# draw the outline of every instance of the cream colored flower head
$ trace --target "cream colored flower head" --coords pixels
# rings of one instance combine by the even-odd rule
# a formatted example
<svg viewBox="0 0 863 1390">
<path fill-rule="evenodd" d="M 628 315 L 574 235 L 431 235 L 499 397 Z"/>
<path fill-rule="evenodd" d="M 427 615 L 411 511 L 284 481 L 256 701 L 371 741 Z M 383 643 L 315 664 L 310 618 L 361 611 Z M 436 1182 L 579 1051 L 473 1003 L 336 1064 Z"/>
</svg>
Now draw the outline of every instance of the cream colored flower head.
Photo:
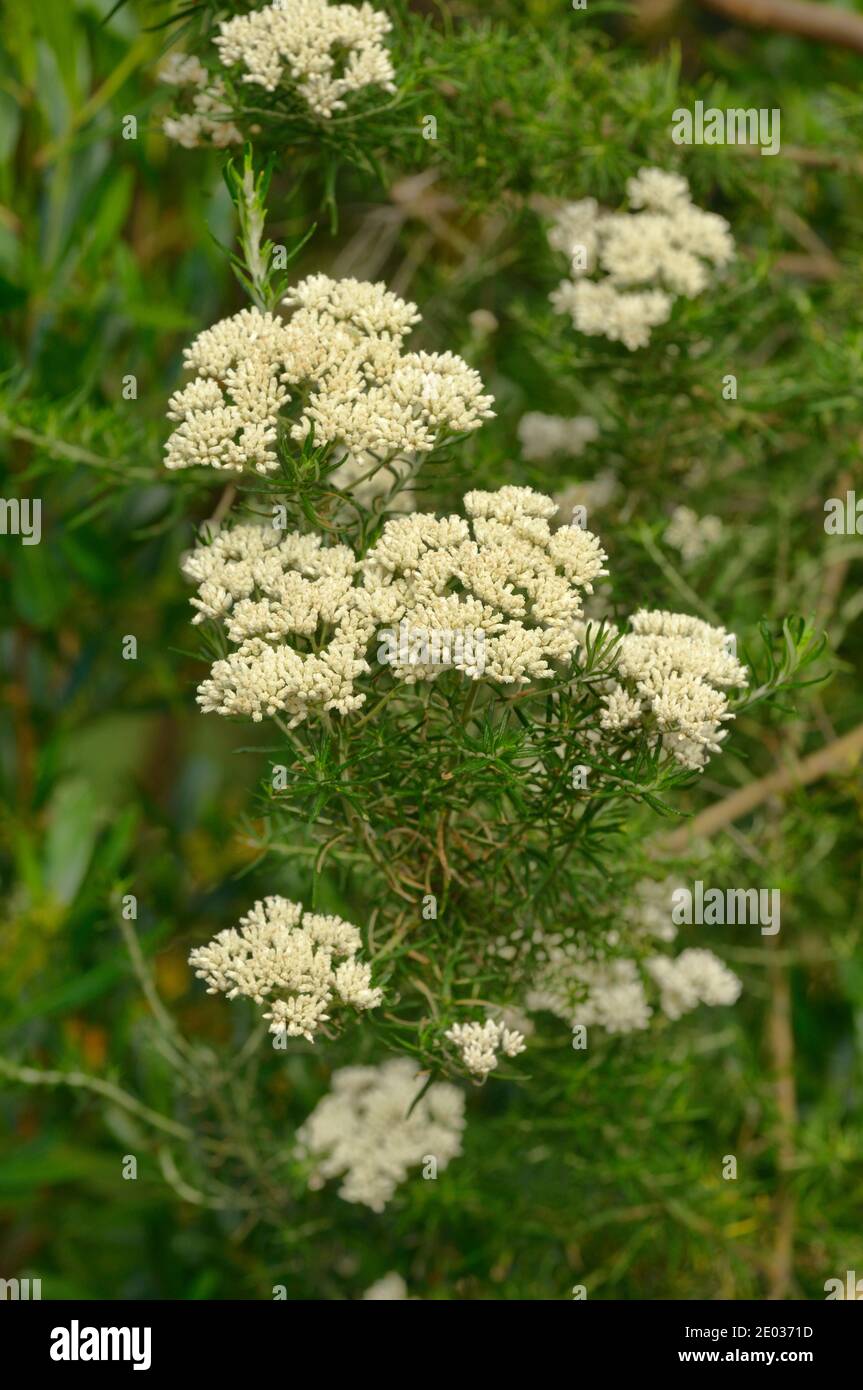
<svg viewBox="0 0 863 1390">
<path fill-rule="evenodd" d="M 363 1301 L 405 1301 L 409 1299 L 408 1287 L 404 1279 L 398 1272 L 390 1271 L 366 1289 L 362 1296 Z"/>
<path fill-rule="evenodd" d="M 346 714 L 357 709 L 366 697 L 355 690 L 356 678 L 370 669 L 364 655 L 375 625 L 353 580 L 359 565 L 352 550 L 345 546 L 322 546 L 321 537 L 254 526 L 239 526 L 216 536 L 210 544 L 197 547 L 184 561 L 184 574 L 198 584 L 196 623 L 208 618 L 221 622 L 236 650 L 214 663 L 209 678 L 199 686 L 198 700 L 205 712 L 251 717 L 256 723 L 266 716 L 285 714 L 292 727 L 312 713 L 333 710 Z"/>
<path fill-rule="evenodd" d="M 740 980 L 708 949 L 690 948 L 675 956 L 653 956 L 642 962 L 627 956 L 590 959 L 584 946 L 552 946 L 527 995 L 527 1007 L 533 1011 L 549 1011 L 571 1026 L 597 1027 L 613 1035 L 647 1030 L 654 1013 L 644 984 L 644 974 L 660 990 L 659 1009 L 672 1021 L 702 1005 L 713 1007 L 734 1005 L 743 989 Z"/>
<path fill-rule="evenodd" d="M 575 457 L 582 453 L 587 444 L 597 439 L 599 432 L 598 424 L 592 417 L 582 416 L 567 418 L 531 411 L 523 415 L 519 421 L 517 431 L 523 457 L 529 461 L 545 460 L 557 454 Z"/>
<path fill-rule="evenodd" d="M 302 1036 L 312 1043 L 320 1027 L 330 1019 L 329 1009 L 342 1004 L 361 1010 L 378 1007 L 383 992 L 371 986 L 371 967 L 358 957 L 362 944 L 359 929 L 337 917 L 304 912 L 301 905 L 275 895 L 257 902 L 236 928 L 224 930 L 206 945 L 192 950 L 189 961 L 198 977 L 206 982 L 209 993 L 223 992 L 229 1000 L 241 995 L 270 1008 L 263 1016 L 270 1021 L 270 1033 L 287 1037 Z"/>
<path fill-rule="evenodd" d="M 726 266 L 734 256 L 734 244 L 727 221 L 716 214 L 702 210 L 692 203 L 688 183 L 682 175 L 646 168 L 627 182 L 630 212 L 604 213 L 593 198 L 566 205 L 559 211 L 549 232 L 550 246 L 570 257 L 570 274 L 551 295 L 552 306 L 571 317 L 574 328 L 591 336 L 604 336 L 633 350 L 648 345 L 652 328 L 668 320 L 676 296 L 695 297 L 707 288 L 715 271 Z"/>
<path fill-rule="evenodd" d="M 345 545 L 325 546 L 319 536 L 280 532 L 267 525 L 243 525 L 221 532 L 185 557 L 182 572 L 197 585 L 195 623 L 208 619 L 220 623 L 235 649 L 215 662 L 197 694 L 202 710 L 254 719 L 284 714 L 292 727 L 313 714 L 355 712 L 367 698 L 356 680 L 370 672 L 369 647 L 377 632 L 404 623 L 410 631 L 446 637 L 454 668 L 469 678 L 522 683 L 552 675 L 554 662 L 570 662 L 581 637 L 582 597 L 603 574 L 605 554 L 596 536 L 577 527 L 549 528 L 556 503 L 529 488 L 505 487 L 496 492 L 470 492 L 463 501 L 470 520 L 415 512 L 386 522 L 378 542 L 361 558 Z M 410 684 L 439 676 L 448 667 L 424 662 L 409 651 L 389 663 L 396 678 Z"/>
<path fill-rule="evenodd" d="M 459 1088 L 437 1081 L 428 1086 L 416 1063 L 400 1056 L 376 1066 L 347 1067 L 333 1073 L 331 1091 L 323 1097 L 297 1133 L 297 1155 L 313 1164 L 309 1185 L 319 1189 L 329 1178 L 342 1178 L 339 1194 L 345 1201 L 362 1204 L 377 1212 L 382 1212 L 412 1168 L 419 1167 L 431 1154 L 440 1172 L 460 1153 L 464 1119 L 464 1097 Z"/>
<path fill-rule="evenodd" d="M 623 634 L 614 655 L 620 679 L 603 694 L 602 728 L 613 733 L 642 725 L 654 731 L 665 747 L 683 767 L 701 771 L 727 734 L 722 725 L 732 717 L 725 690 L 747 685 L 748 672 L 735 656 L 733 635 L 696 618 L 661 610 L 640 610 L 630 621 L 630 632 Z"/>
<path fill-rule="evenodd" d="M 615 930 L 603 933 L 598 940 L 579 931 L 520 930 L 491 942 L 490 953 L 510 963 L 513 980 L 522 982 L 525 989 L 524 1005 L 531 1012 L 550 1012 L 571 1027 L 598 1028 L 610 1034 L 624 1034 L 648 1030 L 655 1013 L 647 986 L 659 987 L 659 1010 L 673 1021 L 702 1004 L 712 1007 L 734 1005 L 742 989 L 740 980 L 708 949 L 686 949 L 676 956 L 644 953 L 645 946 L 653 946 L 657 939 L 671 941 L 675 935 L 664 928 L 670 917 L 669 885 L 650 885 L 636 884 L 634 900 L 626 916 L 631 930 L 630 945 L 637 954 L 623 954 L 620 934 Z M 645 918 L 645 908 L 658 919 Z M 664 901 L 663 909 L 653 889 Z"/>
<path fill-rule="evenodd" d="M 646 961 L 646 969 L 661 992 L 660 1008 L 673 1021 L 702 1004 L 712 1007 L 734 1005 L 742 990 L 741 981 L 712 951 L 702 948 L 688 948 L 675 957 L 657 956 Z"/>
<path fill-rule="evenodd" d="M 622 1034 L 645 1030 L 649 1025 L 652 1012 L 636 962 L 628 958 L 593 959 L 584 941 L 577 939 L 565 940 L 560 933 L 535 933 L 539 940 L 533 942 L 533 955 L 537 963 L 525 997 L 525 1007 L 532 1012 L 551 1012 L 570 1026 L 596 1027 L 611 1034 Z"/>
<path fill-rule="evenodd" d="M 440 518 L 420 513 L 386 522 L 380 538 L 363 560 L 363 580 L 380 623 L 406 622 L 410 630 L 459 632 L 475 639 L 482 634 L 484 659 L 482 669 L 463 661 L 461 669 L 474 679 L 485 678 L 505 683 L 523 683 L 553 675 L 553 662 L 570 661 L 578 643 L 583 594 L 591 594 L 594 580 L 604 575 L 605 554 L 596 536 L 575 526 L 552 530 L 548 522 L 558 509 L 551 499 L 529 488 L 507 486 L 495 492 L 473 491 L 464 497 L 467 520 L 457 517 Z M 393 663 L 394 672 L 403 680 L 433 679 L 440 670 L 400 658 Z"/>
<path fill-rule="evenodd" d="M 189 110 L 176 112 L 163 120 L 162 127 L 165 135 L 185 148 L 194 148 L 208 144 L 221 148 L 242 142 L 242 134 L 233 123 L 225 85 L 220 76 L 212 78 L 198 58 L 176 50 L 167 57 L 159 72 L 159 79 L 165 84 L 184 89 Z"/>
<path fill-rule="evenodd" d="M 280 379 L 284 326 L 280 320 L 255 308 L 247 308 L 198 335 L 184 353 L 186 369 L 196 371 L 196 378 L 169 399 L 168 418 L 179 423 L 166 444 L 165 466 L 170 469 L 204 466 L 235 472 L 251 467 L 264 474 L 277 468 L 278 459 L 275 447 L 279 412 L 291 398 Z"/>
<path fill-rule="evenodd" d="M 443 1035 L 458 1048 L 464 1067 L 474 1076 L 483 1079 L 498 1066 L 500 1054 L 513 1059 L 526 1049 L 523 1033 L 509 1027 L 501 1020 L 489 1017 L 483 1022 L 475 1021 L 454 1024 Z"/>
<path fill-rule="evenodd" d="M 701 559 L 711 550 L 721 543 L 724 537 L 724 527 L 719 517 L 712 515 L 700 516 L 690 508 L 680 505 L 675 507 L 670 521 L 663 535 L 664 542 L 679 552 L 685 565 L 689 565 Z"/>
<path fill-rule="evenodd" d="M 299 443 L 313 430 L 316 444 L 336 446 L 355 457 L 386 461 L 430 452 L 445 436 L 475 430 L 494 413 L 478 373 L 453 353 L 403 352 L 403 339 L 420 317 L 416 306 L 387 291 L 385 286 L 351 279 L 335 280 L 321 274 L 304 278 L 283 301 L 292 314 L 286 320 L 251 307 L 201 333 L 185 352 L 185 366 L 196 373 L 194 380 L 170 398 L 168 418 L 178 423 L 166 446 L 166 467 L 173 469 L 200 466 L 268 474 L 278 470 L 278 429 Z"/>
<path fill-rule="evenodd" d="M 348 95 L 372 86 L 390 93 L 396 92 L 392 62 L 381 40 L 393 28 L 388 17 L 368 4 L 330 4 L 325 0 L 276 0 L 272 5 L 220 22 L 220 35 L 214 40 L 222 63 L 227 67 L 239 66 L 242 81 L 272 92 L 290 83 L 314 115 L 327 120 L 347 107 Z"/>
</svg>

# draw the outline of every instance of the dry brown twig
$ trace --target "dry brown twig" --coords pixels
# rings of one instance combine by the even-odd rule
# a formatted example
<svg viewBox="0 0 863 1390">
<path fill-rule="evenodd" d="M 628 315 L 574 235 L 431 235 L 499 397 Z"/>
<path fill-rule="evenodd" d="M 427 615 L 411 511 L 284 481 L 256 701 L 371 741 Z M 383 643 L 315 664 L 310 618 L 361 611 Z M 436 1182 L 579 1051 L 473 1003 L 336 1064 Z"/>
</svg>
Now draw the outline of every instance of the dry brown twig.
<svg viewBox="0 0 863 1390">
<path fill-rule="evenodd" d="M 863 17 L 826 3 L 810 3 L 806 0 L 699 0 L 703 7 L 741 24 L 778 31 L 863 52 Z"/>
<path fill-rule="evenodd" d="M 707 838 L 746 815 L 771 797 L 780 796 L 811 783 L 828 774 L 850 772 L 863 755 L 863 724 L 800 761 L 747 784 L 699 814 L 694 819 L 661 839 L 660 850 L 669 854 L 679 853 L 694 841 Z"/>
</svg>

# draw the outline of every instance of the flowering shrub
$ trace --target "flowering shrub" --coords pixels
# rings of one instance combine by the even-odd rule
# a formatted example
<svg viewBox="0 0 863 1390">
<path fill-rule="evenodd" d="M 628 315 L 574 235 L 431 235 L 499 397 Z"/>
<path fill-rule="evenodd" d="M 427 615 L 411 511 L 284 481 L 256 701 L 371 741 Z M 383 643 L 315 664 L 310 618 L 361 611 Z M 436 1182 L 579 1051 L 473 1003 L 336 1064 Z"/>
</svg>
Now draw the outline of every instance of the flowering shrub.
<svg viewBox="0 0 863 1390">
<path fill-rule="evenodd" d="M 293 496 L 276 481 L 271 522 L 209 528 L 182 568 L 198 586 L 194 622 L 212 621 L 234 649 L 215 661 L 197 696 L 203 711 L 274 722 L 288 736 L 315 719 L 338 744 L 333 800 L 348 818 L 345 830 L 326 844 L 334 862 L 348 846 L 382 868 L 390 892 L 438 921 L 438 898 L 463 936 L 482 935 L 495 920 L 495 903 L 473 901 L 465 874 L 477 858 L 450 825 L 467 792 L 477 838 L 492 806 L 469 761 L 443 776 L 460 784 L 439 794 L 434 818 L 419 805 L 401 810 L 402 830 L 413 829 L 406 859 L 381 860 L 372 839 L 385 833 L 390 777 L 383 773 L 344 792 L 353 768 L 366 769 L 383 743 L 391 757 L 414 736 L 420 688 L 448 681 L 443 701 L 421 703 L 423 729 L 444 751 L 456 747 L 455 731 L 518 739 L 511 767 L 513 807 L 496 849 L 510 858 L 524 831 L 543 834 L 541 806 L 559 776 L 534 752 L 540 731 L 564 766 L 574 763 L 586 780 L 564 792 L 561 809 L 578 837 L 588 795 L 592 807 L 617 795 L 614 782 L 632 765 L 631 799 L 681 768 L 698 772 L 719 749 L 732 713 L 725 690 L 747 684 L 747 670 L 729 650 L 730 634 L 687 615 L 641 609 L 627 631 L 586 619 L 584 603 L 608 574 L 599 538 L 576 523 L 552 528 L 556 502 L 527 486 L 469 491 L 462 500 L 466 518 L 420 512 L 388 517 L 386 496 L 373 496 L 370 509 L 352 496 L 359 525 L 332 513 L 327 534 L 279 528 Z M 420 315 L 383 286 L 317 275 L 284 297 L 290 319 L 249 308 L 198 337 L 184 356 L 199 377 L 170 400 L 169 419 L 183 421 L 168 441 L 166 467 L 225 467 L 250 476 L 283 473 L 291 450 L 311 441 L 319 474 L 348 451 L 368 464 L 370 479 L 399 460 L 415 483 L 423 459 L 493 416 L 479 376 L 458 357 L 401 353 L 403 334 Z M 259 1003 L 274 990 L 270 1032 L 314 1039 L 334 993 L 362 1010 L 380 1005 L 382 992 L 370 986 L 370 967 L 355 960 L 361 935 L 338 919 L 301 916 L 301 908 L 271 896 L 234 930 L 193 951 L 189 961 L 213 992 L 247 995 Z M 651 1014 L 637 962 L 616 952 L 618 931 L 592 942 L 572 927 L 543 933 L 541 903 L 534 898 L 528 957 L 504 936 L 482 958 L 496 1007 L 521 1002 L 612 1033 L 646 1029 Z M 467 992 L 439 998 L 446 1027 L 418 1024 L 427 1063 L 447 1067 L 455 1055 L 466 1073 L 481 1080 L 526 1049 L 523 1034 L 492 1017 L 463 1023 L 455 1010 L 471 1003 L 475 965 L 461 968 Z M 741 984 L 709 950 L 688 950 L 675 959 L 647 956 L 643 969 L 660 988 L 663 1012 L 675 1019 L 699 1003 L 731 1004 Z M 411 632 L 466 635 L 453 660 L 439 664 L 411 641 L 373 668 L 370 647 L 397 624 Z M 630 190 L 633 200 L 688 208 L 682 183 L 645 170 Z M 379 904 L 378 958 L 383 966 L 404 920 L 385 900 Z M 260 230 L 266 214 L 249 168 L 238 188 L 249 224 Z M 305 382 L 296 423 L 279 427 L 291 387 Z M 314 745 L 291 742 L 292 749 L 304 760 Z M 488 860 L 476 886 L 487 889 Z M 245 264 L 258 253 L 247 240 Z M 348 958 L 334 968 L 333 951 Z"/>
<path fill-rule="evenodd" d="M 0 731 L 4 884 L 4 1118 L 27 1152 L 0 1172 L 52 1296 L 415 1298 L 561 1297 L 778 1298 L 815 1291 L 854 1259 L 844 1184 L 861 1130 L 854 1098 L 855 758 L 860 754 L 853 483 L 859 432 L 857 85 L 837 60 L 802 76 L 793 37 L 769 49 L 691 11 L 682 70 L 670 43 L 604 6 L 282 2 L 181 7 L 156 34 L 142 0 L 94 25 L 89 11 L 12 26 L 7 93 L 27 97 L 0 156 L 10 196 L 0 230 L 0 292 L 10 320 L 0 379 L 0 430 L 11 445 L 0 536 L 9 628 L 0 637 L 9 720 Z M 783 108 L 771 160 L 750 148 L 677 144 L 679 104 L 729 101 Z M 824 500 L 843 526 L 837 535 L 821 527 Z"/>
</svg>

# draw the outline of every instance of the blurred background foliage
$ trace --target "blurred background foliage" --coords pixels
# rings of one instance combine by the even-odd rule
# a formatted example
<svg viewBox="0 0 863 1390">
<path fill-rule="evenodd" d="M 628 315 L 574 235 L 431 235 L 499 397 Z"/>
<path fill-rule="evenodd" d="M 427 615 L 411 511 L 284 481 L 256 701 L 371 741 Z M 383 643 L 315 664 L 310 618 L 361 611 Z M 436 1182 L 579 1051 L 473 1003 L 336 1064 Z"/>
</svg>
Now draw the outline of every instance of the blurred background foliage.
<svg viewBox="0 0 863 1390">
<path fill-rule="evenodd" d="M 466 485 L 524 482 L 553 491 L 612 469 L 617 490 L 589 515 L 610 553 L 618 602 L 699 612 L 755 643 L 759 625 L 797 611 L 830 638 L 826 681 L 778 707 L 757 706 L 739 717 L 725 752 L 675 805 L 695 814 L 755 785 L 750 808 L 686 845 L 646 819 L 626 851 L 645 870 L 782 888 L 782 934 L 703 933 L 745 981 L 741 1004 L 574 1053 L 558 1023 L 531 1039 L 531 1080 L 470 1089 L 464 1153 L 436 1183 L 410 1182 L 382 1217 L 342 1203 L 331 1189 L 283 1205 L 277 1189 L 261 1220 L 202 1208 L 157 1157 L 141 1118 L 80 1088 L 4 1086 L 0 1099 L 0 1275 L 42 1277 L 44 1297 L 268 1298 L 280 1282 L 292 1297 L 352 1298 L 391 1268 L 425 1298 L 567 1298 L 576 1283 L 598 1298 L 822 1297 L 824 1281 L 861 1267 L 863 975 L 860 952 L 860 781 L 851 758 L 829 755 L 821 776 L 778 790 L 760 782 L 860 727 L 860 537 L 824 535 L 823 502 L 859 484 L 863 274 L 862 96 L 856 55 L 786 35 L 742 31 L 694 3 L 568 6 L 561 0 L 389 5 L 401 97 L 393 109 L 318 141 L 267 120 L 246 133 L 277 156 L 269 235 L 287 242 L 318 224 L 295 269 L 382 279 L 424 309 L 411 345 L 461 351 L 496 394 L 498 415 L 459 451 L 453 477 L 431 481 L 429 505 L 452 505 Z M 160 470 L 165 405 L 192 334 L 243 304 L 223 250 L 236 230 L 217 151 L 182 151 L 160 133 L 171 96 L 154 75 L 171 43 L 202 53 L 216 18 L 249 6 L 6 0 L 0 61 L 0 417 L 4 497 L 42 497 L 42 544 L 1 536 L 0 1053 L 15 1064 L 97 1076 L 196 1128 L 196 1102 L 177 1093 L 120 930 L 121 895 L 137 895 L 139 939 L 161 1001 L 202 1046 L 239 1045 L 248 1019 L 209 1001 L 186 967 L 188 948 L 228 924 L 266 891 L 308 896 L 306 869 L 288 854 L 258 862 L 263 737 L 196 712 L 197 660 L 178 560 L 215 504 L 213 485 Z M 638 354 L 576 335 L 546 301 L 565 268 L 545 244 L 541 199 L 594 196 L 619 204 L 626 178 L 646 162 L 684 170 L 699 202 L 729 217 L 741 253 L 733 275 L 718 290 L 682 307 Z M 358 1045 L 355 1031 L 334 1046 L 276 1056 L 234 1110 L 260 1165 L 277 1166 L 293 1130 Z M 782 153 L 769 159 L 730 147 L 674 148 L 668 134 L 672 109 L 693 102 L 781 109 Z M 515 428 L 525 410 L 594 415 L 601 432 L 580 459 L 531 464 L 521 457 Z M 688 567 L 662 539 L 674 506 L 721 517 L 724 542 Z M 139 1156 L 138 1181 L 120 1179 L 125 1153 Z M 738 1180 L 721 1179 L 725 1154 L 738 1157 Z M 737 401 L 721 396 L 726 373 L 738 377 Z M 420 133 L 426 114 L 439 119 L 436 142 Z M 137 660 L 122 658 L 126 636 L 137 637 Z"/>
</svg>

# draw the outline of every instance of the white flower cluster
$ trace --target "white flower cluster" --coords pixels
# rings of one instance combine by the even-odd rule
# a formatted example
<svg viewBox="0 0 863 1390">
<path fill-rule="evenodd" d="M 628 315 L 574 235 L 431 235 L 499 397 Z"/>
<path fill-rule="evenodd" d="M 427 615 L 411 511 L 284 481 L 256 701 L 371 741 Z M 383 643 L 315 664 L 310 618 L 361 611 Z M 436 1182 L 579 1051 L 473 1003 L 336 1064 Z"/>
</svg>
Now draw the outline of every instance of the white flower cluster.
<svg viewBox="0 0 863 1390">
<path fill-rule="evenodd" d="M 328 1018 L 334 996 L 343 1004 L 362 1010 L 378 1007 L 383 991 L 371 986 L 371 966 L 357 958 L 362 945 L 359 929 L 336 916 L 304 913 L 301 905 L 275 895 L 258 902 L 240 922 L 240 929 L 221 930 L 207 945 L 194 949 L 188 959 L 197 976 L 208 984 L 208 993 L 223 992 L 229 1000 L 239 995 L 271 1006 L 264 1018 L 270 1020 L 270 1033 L 282 1036 L 301 1036 L 313 1042 L 316 1031 Z"/>
<path fill-rule="evenodd" d="M 673 893 L 684 885 L 678 878 L 668 877 L 664 880 L 642 879 L 636 883 L 632 897 L 624 909 L 624 917 L 636 939 L 653 939 L 670 942 L 676 938 L 677 930 L 672 918 Z"/>
<path fill-rule="evenodd" d="M 719 517 L 712 515 L 700 516 L 690 508 L 683 506 L 676 506 L 663 536 L 665 543 L 678 551 L 685 565 L 689 565 L 700 559 L 722 541 L 724 532 L 723 524 Z"/>
<path fill-rule="evenodd" d="M 475 1021 L 463 1024 L 455 1024 L 443 1035 L 458 1048 L 463 1062 L 469 1072 L 484 1079 L 498 1064 L 500 1051 L 507 1057 L 513 1058 L 525 1050 L 526 1044 L 522 1034 L 505 1026 L 503 1022 L 489 1018 L 483 1023 Z"/>
<path fill-rule="evenodd" d="M 197 697 L 203 711 L 261 719 L 285 713 L 291 726 L 323 711 L 354 712 L 367 698 L 354 682 L 370 669 L 365 653 L 376 630 L 405 621 L 414 631 L 458 633 L 467 639 L 456 645 L 453 665 L 469 678 L 522 683 L 551 674 L 550 660 L 570 660 L 580 636 L 581 594 L 592 592 L 592 580 L 603 573 L 604 553 L 595 535 L 574 526 L 551 532 L 547 519 L 557 509 L 551 500 L 527 488 L 506 487 L 495 493 L 471 492 L 463 499 L 474 530 L 461 518 L 418 513 L 388 520 L 377 543 L 359 560 L 346 545 L 323 546 L 319 536 L 276 532 L 271 526 L 241 525 L 196 548 L 183 562 L 184 575 L 198 584 L 196 623 L 208 618 L 222 622 L 236 650 L 216 662 Z M 412 649 L 388 663 L 398 679 L 410 683 L 439 676 L 443 666 L 417 662 Z"/>
<path fill-rule="evenodd" d="M 523 457 L 529 461 L 542 461 L 556 454 L 565 454 L 571 457 L 580 455 L 587 444 L 597 439 L 599 432 L 597 422 L 590 416 L 563 417 L 545 414 L 541 412 L 528 412 L 520 418 L 517 429 Z"/>
<path fill-rule="evenodd" d="M 574 517 L 576 508 L 583 509 L 583 515 L 588 516 L 594 511 L 607 507 L 615 498 L 619 490 L 619 483 L 617 475 L 612 469 L 602 469 L 591 478 L 583 481 L 572 480 L 559 492 L 554 493 L 554 500 L 558 505 L 562 519 Z"/>
<path fill-rule="evenodd" d="M 209 678 L 199 686 L 198 701 L 204 712 L 250 717 L 254 721 L 285 713 L 292 728 L 311 713 L 334 709 L 344 714 L 356 710 L 366 697 L 354 690 L 355 678 L 370 669 L 363 655 L 376 626 L 368 605 L 359 607 L 360 591 L 353 587 L 358 562 L 347 546 L 322 547 L 320 536 L 278 532 L 270 526 L 243 525 L 217 535 L 210 544 L 198 546 L 183 562 L 184 575 L 198 584 L 196 623 L 209 618 L 223 621 L 230 640 L 237 644 L 236 650 L 213 664 Z"/>
<path fill-rule="evenodd" d="M 571 1025 L 596 1026 L 611 1034 L 623 1034 L 646 1029 L 652 1013 L 638 967 L 634 960 L 622 957 L 593 961 L 580 941 L 566 941 L 555 932 L 535 947 L 535 958 L 541 963 L 526 997 L 526 1007 L 533 1012 L 549 1011 Z"/>
<path fill-rule="evenodd" d="M 372 1284 L 363 1294 L 363 1301 L 404 1301 L 409 1299 L 408 1289 L 405 1281 L 401 1275 L 394 1271 L 390 1271 Z"/>
<path fill-rule="evenodd" d="M 571 1024 L 595 1025 L 610 1033 L 623 1033 L 647 1029 L 652 1013 L 636 961 L 628 958 L 574 965 L 568 981 L 571 990 L 573 983 L 586 990 L 586 998 L 574 1006 L 566 1003 L 566 978 L 556 989 L 533 991 L 530 1007 L 550 1009 Z M 701 1004 L 712 1007 L 733 1005 L 741 994 L 741 982 L 712 951 L 702 948 L 690 948 L 676 957 L 654 956 L 644 961 L 644 968 L 660 990 L 659 1007 L 668 1018 L 675 1021 Z"/>
<path fill-rule="evenodd" d="M 392 63 L 381 39 L 392 29 L 390 18 L 368 5 L 330 4 L 325 0 L 275 0 L 270 6 L 220 22 L 220 35 L 214 40 L 222 62 L 227 68 L 241 63 L 244 70 L 242 80 L 273 93 L 282 81 L 286 70 L 300 95 L 314 114 L 326 120 L 346 108 L 345 96 L 373 85 L 391 93 L 396 92 Z"/>
<path fill-rule="evenodd" d="M 647 1030 L 653 1013 L 639 959 L 614 953 L 620 946 L 617 932 L 606 932 L 600 944 L 600 955 L 592 954 L 583 936 L 537 930 L 526 936 L 521 932 L 495 940 L 492 949 L 497 956 L 514 962 L 529 982 L 524 1005 L 530 1012 L 549 1011 L 571 1026 L 598 1027 L 612 1035 Z M 741 982 L 710 950 L 692 947 L 675 956 L 649 955 L 643 962 L 643 970 L 660 991 L 659 1008 L 672 1021 L 702 1004 L 713 1007 L 735 1003 L 742 989 Z M 667 885 L 654 885 L 657 895 L 647 894 L 647 882 L 638 885 L 630 918 L 635 938 L 653 936 L 670 942 L 677 934 L 667 915 L 660 922 L 659 891 L 664 895 Z"/>
<path fill-rule="evenodd" d="M 250 307 L 202 332 L 185 351 L 185 366 L 197 373 L 193 381 L 170 398 L 168 418 L 179 423 L 166 444 L 166 468 L 177 469 L 201 465 L 236 471 L 249 467 L 264 475 L 278 469 L 276 442 L 280 419 L 292 400 L 291 387 L 300 401 L 296 418 L 284 422 L 292 439 L 302 442 L 313 428 L 316 445 L 333 444 L 368 462 L 430 452 L 445 434 L 474 430 L 494 414 L 478 373 L 453 353 L 402 352 L 403 339 L 420 317 L 416 306 L 387 291 L 384 285 L 317 274 L 302 280 L 282 302 L 294 312 L 286 320 Z"/>
<path fill-rule="evenodd" d="M 683 951 L 675 958 L 661 956 L 653 957 L 646 962 L 646 968 L 661 992 L 660 1005 L 664 1013 L 673 1021 L 702 1004 L 714 1007 L 734 1004 L 741 993 L 741 982 L 711 951 L 701 948 L 692 948 Z"/>
<path fill-rule="evenodd" d="M 574 327 L 585 334 L 622 342 L 630 351 L 647 345 L 652 328 L 668 320 L 676 296 L 695 297 L 709 285 L 712 267 L 724 267 L 733 257 L 734 245 L 727 222 L 721 216 L 701 210 L 692 203 L 688 183 L 682 176 L 655 169 L 643 169 L 626 183 L 631 212 L 604 212 L 592 197 L 562 207 L 548 233 L 551 246 L 571 258 L 571 278 L 563 280 L 550 297 L 555 309 L 571 316 Z"/>
<path fill-rule="evenodd" d="M 184 352 L 185 366 L 197 372 L 195 379 L 171 396 L 167 413 L 170 420 L 180 422 L 166 443 L 165 466 L 170 469 L 204 466 L 238 472 L 248 465 L 265 474 L 279 466 L 275 446 L 279 413 L 291 397 L 282 381 L 281 350 L 284 328 L 282 321 L 255 308 L 247 308 L 200 334 Z"/>
<path fill-rule="evenodd" d="M 721 724 L 732 718 L 724 688 L 746 686 L 748 673 L 732 652 L 732 635 L 695 617 L 658 610 L 641 610 L 630 619 L 631 631 L 622 637 L 614 655 L 619 676 L 603 696 L 602 728 L 613 733 L 642 724 L 655 728 L 664 746 L 683 767 L 701 771 L 726 735 Z"/>
<path fill-rule="evenodd" d="M 596 536 L 578 527 L 562 527 L 553 533 L 548 522 L 558 509 L 551 499 L 529 488 L 506 486 L 495 492 L 473 491 L 464 496 L 464 508 L 471 522 L 452 516 L 440 519 L 421 513 L 389 520 L 363 562 L 365 586 L 371 591 L 381 622 L 393 623 L 405 619 L 413 630 L 460 632 L 472 638 L 482 633 L 483 666 L 481 670 L 467 658 L 457 667 L 474 680 L 484 677 L 506 684 L 524 683 L 553 674 L 549 661 L 568 661 L 578 645 L 583 594 L 592 592 L 594 580 L 608 572 L 602 567 L 606 556 Z M 441 668 L 395 661 L 394 674 L 408 682 L 436 678 Z M 465 644 L 466 650 L 475 651 L 473 641 Z"/>
<path fill-rule="evenodd" d="M 212 78 L 205 67 L 193 56 L 180 52 L 174 52 L 168 57 L 159 74 L 160 80 L 168 85 L 190 89 L 192 110 L 164 118 L 162 129 L 166 136 L 188 149 L 195 148 L 208 142 L 220 149 L 243 141 L 243 136 L 230 119 L 231 113 L 224 84 L 220 77 Z"/>
<path fill-rule="evenodd" d="M 408 1058 L 394 1058 L 378 1066 L 348 1067 L 334 1072 L 331 1091 L 321 1100 L 297 1132 L 298 1156 L 314 1162 L 309 1186 L 319 1188 L 330 1178 L 343 1177 L 339 1195 L 348 1202 L 361 1203 L 381 1213 L 411 1168 L 433 1159 L 439 1172 L 461 1151 L 461 1138 L 464 1127 L 464 1097 L 459 1089 L 447 1083 L 433 1082 L 414 1105 L 425 1081 L 416 1065 Z"/>
</svg>

